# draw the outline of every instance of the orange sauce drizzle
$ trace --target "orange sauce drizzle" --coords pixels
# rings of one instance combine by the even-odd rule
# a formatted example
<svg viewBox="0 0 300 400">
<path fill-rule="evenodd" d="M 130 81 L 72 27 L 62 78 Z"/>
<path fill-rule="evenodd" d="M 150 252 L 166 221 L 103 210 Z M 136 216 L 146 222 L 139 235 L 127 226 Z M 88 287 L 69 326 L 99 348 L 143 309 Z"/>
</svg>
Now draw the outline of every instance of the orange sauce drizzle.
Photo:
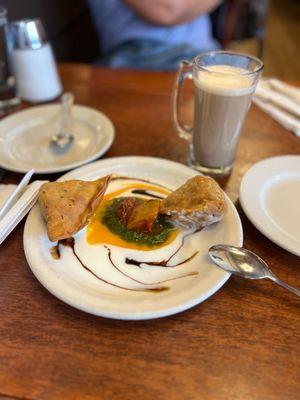
<svg viewBox="0 0 300 400">
<path fill-rule="evenodd" d="M 107 202 L 113 198 L 120 196 L 123 193 L 131 189 L 140 189 L 149 190 L 161 193 L 167 195 L 171 192 L 166 189 L 156 186 L 150 184 L 138 183 L 127 185 L 127 186 L 105 195 L 102 201 L 98 207 L 94 215 L 88 225 L 87 230 L 87 242 L 90 244 L 109 244 L 117 246 L 124 248 L 148 251 L 156 249 L 161 248 L 170 244 L 176 238 L 178 234 L 178 230 L 176 229 L 170 232 L 169 236 L 165 242 L 161 245 L 149 246 L 126 241 L 117 235 L 113 233 L 103 224 L 102 224 L 100 216 Z"/>
</svg>

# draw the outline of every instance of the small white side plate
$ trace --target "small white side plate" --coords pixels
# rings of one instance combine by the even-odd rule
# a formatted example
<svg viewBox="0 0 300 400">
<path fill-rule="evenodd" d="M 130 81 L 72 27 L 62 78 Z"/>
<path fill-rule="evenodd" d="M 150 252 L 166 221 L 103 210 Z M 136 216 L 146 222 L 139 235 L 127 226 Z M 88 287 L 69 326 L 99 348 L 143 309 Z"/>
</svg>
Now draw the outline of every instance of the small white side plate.
<svg viewBox="0 0 300 400">
<path fill-rule="evenodd" d="M 279 156 L 261 161 L 251 167 L 243 177 L 240 188 L 240 202 L 245 213 L 251 222 L 266 236 L 275 243 L 292 253 L 300 256 L 300 156 Z"/>
<path fill-rule="evenodd" d="M 72 109 L 72 115 L 76 124 L 76 128 L 73 133 L 75 139 L 73 144 L 68 151 L 61 154 L 55 153 L 49 145 L 51 136 L 59 129 L 60 104 L 52 104 L 50 105 L 36 106 L 16 113 L 3 119 L 0 123 L 0 166 L 4 168 L 12 171 L 24 173 L 33 168 L 37 174 L 52 173 L 60 172 L 72 169 L 76 167 L 94 160 L 104 154 L 110 147 L 114 139 L 114 128 L 112 122 L 102 113 L 94 109 L 84 106 L 78 105 L 74 105 Z"/>
<path fill-rule="evenodd" d="M 204 229 L 195 236 L 196 246 L 198 253 L 191 263 L 174 268 L 161 268 L 150 271 L 145 271 L 133 266 L 125 266 L 127 273 L 132 274 L 136 278 L 149 279 L 153 282 L 166 278 L 172 278 L 180 273 L 198 271 L 198 275 L 182 279 L 174 280 L 170 285 L 170 290 L 157 293 L 141 292 L 132 292 L 110 286 L 101 282 L 79 266 L 70 249 L 65 249 L 60 260 L 55 260 L 51 257 L 49 249 L 54 245 L 48 239 L 44 222 L 37 204 L 32 210 L 27 219 L 24 231 L 24 247 L 26 258 L 33 273 L 45 288 L 61 300 L 81 310 L 104 317 L 136 320 L 157 318 L 177 313 L 187 309 L 205 300 L 217 291 L 226 282 L 230 275 L 213 264 L 209 259 L 207 252 L 209 247 L 218 243 L 223 243 L 241 246 L 243 239 L 242 229 L 238 213 L 231 201 L 227 197 L 228 211 L 224 219 L 218 223 Z M 60 180 L 75 179 L 93 180 L 110 173 L 145 179 L 175 189 L 197 173 L 186 166 L 170 161 L 157 158 L 145 157 L 121 157 L 107 159 L 96 162 L 72 171 L 60 178 Z M 107 252 L 97 253 L 104 247 L 101 245 L 89 245 L 89 252 L 85 253 L 96 263 L 95 268 L 99 274 L 109 281 L 115 279 L 124 283 L 124 276 L 107 267 Z M 112 253 L 113 258 L 117 260 L 122 249 L 115 247 Z M 186 256 L 190 255 L 189 244 L 185 250 Z M 84 229 L 79 235 L 84 236 Z M 147 256 L 141 252 L 140 257 Z"/>
</svg>

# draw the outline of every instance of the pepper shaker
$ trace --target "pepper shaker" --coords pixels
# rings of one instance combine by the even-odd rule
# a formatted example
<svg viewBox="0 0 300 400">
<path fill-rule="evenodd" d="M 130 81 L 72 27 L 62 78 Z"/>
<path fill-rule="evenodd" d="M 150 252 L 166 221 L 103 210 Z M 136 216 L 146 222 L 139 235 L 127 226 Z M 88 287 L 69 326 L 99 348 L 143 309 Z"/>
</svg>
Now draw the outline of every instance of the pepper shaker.
<svg viewBox="0 0 300 400">
<path fill-rule="evenodd" d="M 47 39 L 45 31 L 41 22 L 38 18 L 31 20 L 21 20 L 10 23 L 10 30 L 12 37 L 12 59 L 16 80 L 18 93 L 21 98 L 30 102 L 43 102 L 52 100 L 61 94 L 62 88 L 51 47 Z"/>
</svg>

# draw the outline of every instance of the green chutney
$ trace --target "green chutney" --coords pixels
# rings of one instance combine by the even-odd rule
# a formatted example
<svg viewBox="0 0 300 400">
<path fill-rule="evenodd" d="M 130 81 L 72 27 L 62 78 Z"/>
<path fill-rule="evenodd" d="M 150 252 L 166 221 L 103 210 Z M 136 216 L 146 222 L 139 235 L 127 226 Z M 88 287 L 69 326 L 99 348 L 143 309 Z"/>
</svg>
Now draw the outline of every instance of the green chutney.
<svg viewBox="0 0 300 400">
<path fill-rule="evenodd" d="M 154 222 L 152 231 L 150 233 L 138 231 L 131 229 L 126 228 L 118 217 L 116 212 L 119 205 L 124 199 L 124 197 L 119 197 L 111 200 L 106 204 L 100 216 L 102 224 L 103 224 L 113 233 L 117 235 L 124 240 L 128 242 L 132 242 L 137 244 L 150 246 L 156 246 L 164 243 L 168 238 L 171 231 L 175 229 L 171 223 L 167 222 L 164 216 L 159 215 L 156 221 Z"/>
</svg>

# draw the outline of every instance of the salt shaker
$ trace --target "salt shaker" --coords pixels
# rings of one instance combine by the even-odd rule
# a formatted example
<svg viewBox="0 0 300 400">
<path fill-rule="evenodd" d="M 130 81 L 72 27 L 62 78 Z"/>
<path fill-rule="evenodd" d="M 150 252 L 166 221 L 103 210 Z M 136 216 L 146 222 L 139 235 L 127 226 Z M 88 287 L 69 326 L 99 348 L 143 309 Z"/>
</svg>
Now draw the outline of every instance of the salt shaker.
<svg viewBox="0 0 300 400">
<path fill-rule="evenodd" d="M 18 93 L 21 98 L 30 102 L 42 102 L 52 100 L 61 94 L 62 88 L 51 47 L 47 39 L 45 31 L 41 22 L 38 18 L 31 20 L 21 20 L 10 23 L 10 32 L 12 36 L 13 47 L 12 52 L 12 62 L 14 69 L 16 80 Z"/>
</svg>

